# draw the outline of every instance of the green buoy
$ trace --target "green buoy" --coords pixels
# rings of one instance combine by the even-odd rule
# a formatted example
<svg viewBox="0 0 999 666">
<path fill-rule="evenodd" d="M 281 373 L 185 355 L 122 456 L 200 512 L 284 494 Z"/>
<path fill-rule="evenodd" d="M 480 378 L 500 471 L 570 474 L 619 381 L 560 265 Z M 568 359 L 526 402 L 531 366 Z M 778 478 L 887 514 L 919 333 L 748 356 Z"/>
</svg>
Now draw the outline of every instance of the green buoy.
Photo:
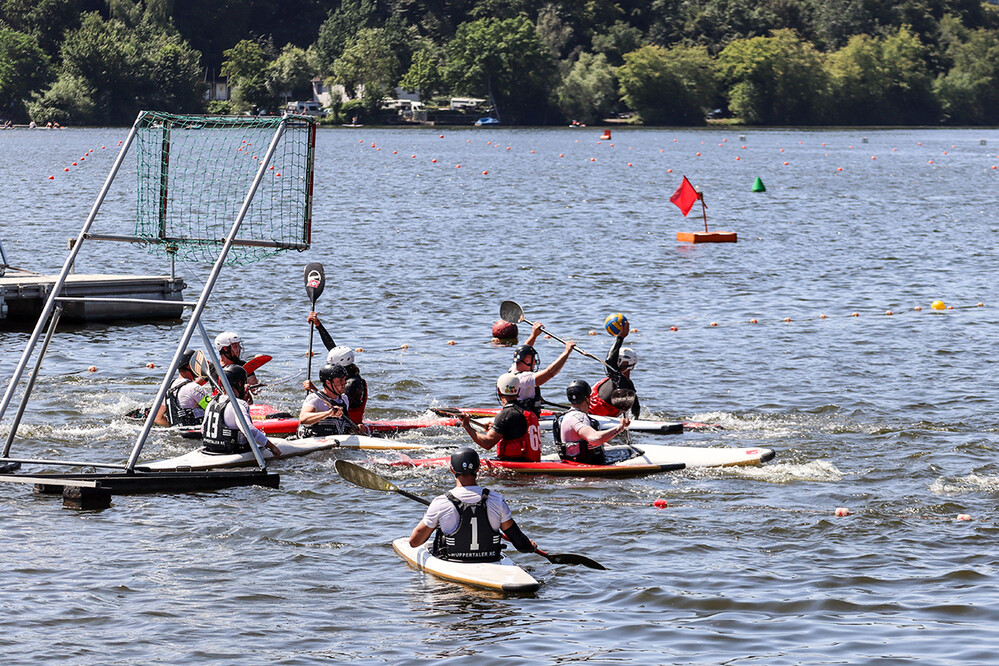
<svg viewBox="0 0 999 666">
<path fill-rule="evenodd" d="M 752 187 L 752 192 L 765 192 L 766 189 L 760 177 L 756 177 L 755 181 Z"/>
</svg>

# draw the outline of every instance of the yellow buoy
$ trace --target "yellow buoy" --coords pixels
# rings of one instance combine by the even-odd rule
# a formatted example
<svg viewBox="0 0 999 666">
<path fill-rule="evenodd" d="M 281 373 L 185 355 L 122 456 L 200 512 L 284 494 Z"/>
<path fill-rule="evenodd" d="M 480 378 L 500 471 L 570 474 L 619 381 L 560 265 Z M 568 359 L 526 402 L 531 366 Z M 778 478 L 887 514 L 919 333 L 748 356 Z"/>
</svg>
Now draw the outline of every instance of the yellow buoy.
<svg viewBox="0 0 999 666">
<path fill-rule="evenodd" d="M 931 303 L 931 309 L 936 310 L 942 310 L 946 309 L 945 303 L 940 300 L 936 300 Z"/>
</svg>

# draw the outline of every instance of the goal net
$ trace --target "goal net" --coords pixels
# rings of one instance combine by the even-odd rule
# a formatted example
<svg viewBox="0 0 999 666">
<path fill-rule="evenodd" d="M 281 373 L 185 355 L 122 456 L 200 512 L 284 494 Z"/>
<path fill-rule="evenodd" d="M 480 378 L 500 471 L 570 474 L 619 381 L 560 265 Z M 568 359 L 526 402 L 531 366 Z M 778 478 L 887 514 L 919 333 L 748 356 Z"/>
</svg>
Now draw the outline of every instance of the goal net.
<svg viewBox="0 0 999 666">
<path fill-rule="evenodd" d="M 213 262 L 242 207 L 273 142 L 277 142 L 226 260 L 226 264 L 245 264 L 287 249 L 308 250 L 311 238 L 311 217 L 315 139 L 315 121 L 306 117 L 256 117 L 179 115 L 146 111 L 136 123 L 137 214 L 135 235 L 151 244 L 151 250 L 173 252 L 178 259 Z"/>
</svg>

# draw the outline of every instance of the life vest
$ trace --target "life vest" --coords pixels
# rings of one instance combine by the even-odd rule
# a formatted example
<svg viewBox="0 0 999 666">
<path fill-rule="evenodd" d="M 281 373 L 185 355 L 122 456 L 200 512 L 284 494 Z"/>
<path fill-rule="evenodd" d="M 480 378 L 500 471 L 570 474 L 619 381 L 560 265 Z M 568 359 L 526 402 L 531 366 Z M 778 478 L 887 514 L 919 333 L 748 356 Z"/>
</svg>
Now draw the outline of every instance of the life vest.
<svg viewBox="0 0 999 666">
<path fill-rule="evenodd" d="M 586 440 L 581 440 L 573 442 L 563 442 L 561 435 L 561 420 L 572 411 L 580 410 L 569 410 L 571 411 L 556 416 L 553 422 L 553 436 L 559 451 L 559 455 L 562 460 L 590 464 L 605 464 L 604 450 L 602 446 L 598 449 L 591 449 Z M 590 427 L 599 430 L 599 423 L 587 414 Z"/>
<path fill-rule="evenodd" d="M 451 535 L 444 535 L 440 529 L 437 530 L 433 547 L 433 554 L 440 559 L 468 562 L 494 562 L 501 559 L 501 533 L 493 528 L 489 521 L 487 507 L 488 489 L 483 489 L 480 500 L 475 503 L 466 503 L 459 500 L 450 492 L 445 495 L 459 513 L 459 526 Z"/>
<path fill-rule="evenodd" d="M 497 457 L 502 460 L 522 460 L 530 462 L 539 462 L 541 458 L 541 439 L 538 415 L 519 404 L 515 404 L 513 409 L 518 409 L 527 422 L 526 432 L 520 437 L 513 439 L 501 439 L 496 445 Z"/>
<path fill-rule="evenodd" d="M 605 401 L 600 397 L 599 392 L 600 387 L 611 379 L 607 377 L 598 382 L 592 389 L 588 401 L 591 414 L 603 416 L 617 416 L 621 414 L 619 410 L 609 403 Z"/>
<path fill-rule="evenodd" d="M 226 425 L 224 419 L 224 411 L 229 402 L 228 396 L 224 396 L 217 400 L 214 400 L 208 405 L 202 426 L 203 440 L 203 447 L 206 451 L 216 453 L 241 453 L 246 451 L 250 448 L 244 437 L 240 443 L 240 432 L 238 428 L 231 428 Z"/>
<path fill-rule="evenodd" d="M 361 424 L 363 421 L 365 408 L 368 398 L 368 391 L 366 382 L 360 375 L 349 378 L 345 386 L 345 393 L 348 397 L 349 408 L 346 413 L 354 424 Z"/>
<path fill-rule="evenodd" d="M 297 433 L 300 438 L 312 437 L 325 437 L 349 433 L 353 431 L 353 427 L 346 417 L 329 417 L 310 425 L 300 424 Z M 344 407 L 343 402 L 322 393 L 317 393 L 321 398 L 325 402 L 331 407 L 335 406 Z"/>
<path fill-rule="evenodd" d="M 191 382 L 192 380 L 185 379 L 168 389 L 165 397 L 166 411 L 166 418 L 171 426 L 181 425 L 186 426 L 191 426 L 200 424 L 201 420 L 195 414 L 194 410 L 190 408 L 182 408 L 179 403 L 179 391 Z"/>
</svg>

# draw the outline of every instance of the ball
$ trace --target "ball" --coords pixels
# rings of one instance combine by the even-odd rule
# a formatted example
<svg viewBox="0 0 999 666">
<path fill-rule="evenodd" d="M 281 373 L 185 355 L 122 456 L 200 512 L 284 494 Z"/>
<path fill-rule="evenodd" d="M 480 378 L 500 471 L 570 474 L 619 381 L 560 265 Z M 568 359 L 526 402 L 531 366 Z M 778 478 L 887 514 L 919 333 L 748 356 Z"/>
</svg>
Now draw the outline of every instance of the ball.
<svg viewBox="0 0 999 666">
<path fill-rule="evenodd" d="M 518 337 L 518 330 L 516 324 L 502 320 L 498 320 L 493 325 L 491 330 L 493 337 L 503 340 L 504 339 L 514 339 Z"/>
<path fill-rule="evenodd" d="M 621 313 L 614 313 L 607 317 L 604 322 L 604 329 L 612 336 L 618 336 L 622 331 L 627 321 L 626 317 Z"/>
</svg>

